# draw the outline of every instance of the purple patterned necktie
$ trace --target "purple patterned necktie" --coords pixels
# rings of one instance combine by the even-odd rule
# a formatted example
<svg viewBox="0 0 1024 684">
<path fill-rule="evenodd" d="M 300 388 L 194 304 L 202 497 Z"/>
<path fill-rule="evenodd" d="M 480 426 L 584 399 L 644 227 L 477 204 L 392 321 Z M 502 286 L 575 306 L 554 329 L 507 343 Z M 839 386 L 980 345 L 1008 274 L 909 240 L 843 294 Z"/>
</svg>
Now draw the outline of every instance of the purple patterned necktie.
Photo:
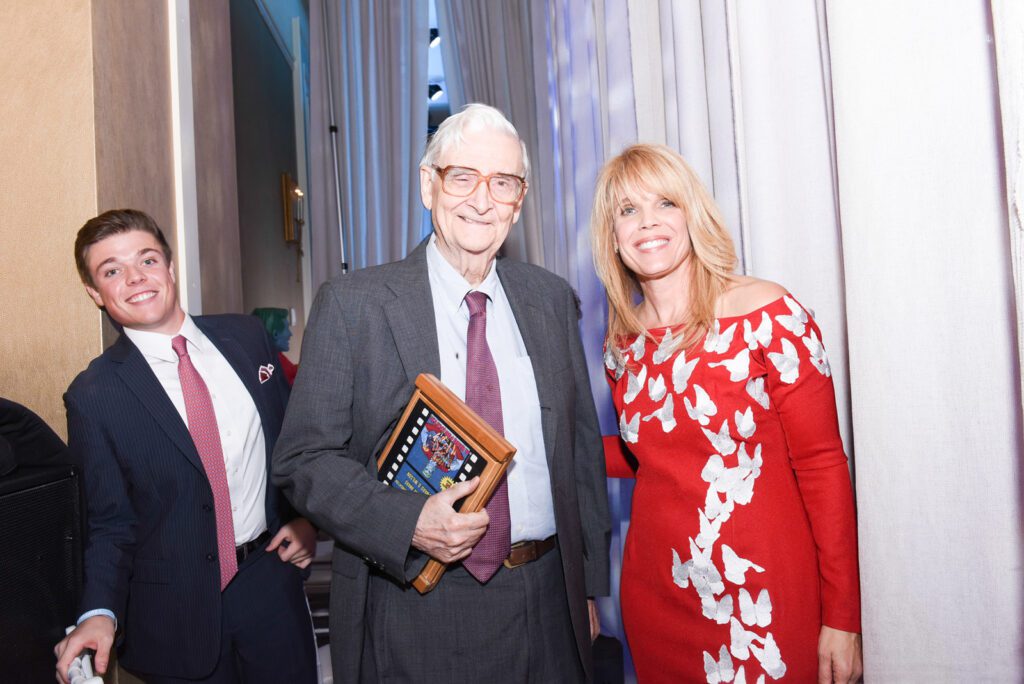
<svg viewBox="0 0 1024 684">
<path fill-rule="evenodd" d="M 504 430 L 499 380 L 496 367 L 486 340 L 486 305 L 488 297 L 485 293 L 475 291 L 465 295 L 470 314 L 467 337 L 466 404 L 501 434 Z M 495 573 L 509 554 L 511 548 L 510 535 L 511 531 L 507 481 L 504 474 L 486 507 L 490 519 L 489 528 L 462 564 L 481 583 L 487 582 Z"/>
<path fill-rule="evenodd" d="M 184 398 L 189 431 L 206 473 L 213 495 L 217 529 L 218 551 L 220 565 L 221 591 L 225 588 L 237 571 L 237 563 L 231 503 L 220 436 L 212 401 L 207 386 L 193 364 L 187 352 L 185 337 L 180 335 L 172 339 L 172 348 L 179 357 L 178 372 Z"/>
</svg>

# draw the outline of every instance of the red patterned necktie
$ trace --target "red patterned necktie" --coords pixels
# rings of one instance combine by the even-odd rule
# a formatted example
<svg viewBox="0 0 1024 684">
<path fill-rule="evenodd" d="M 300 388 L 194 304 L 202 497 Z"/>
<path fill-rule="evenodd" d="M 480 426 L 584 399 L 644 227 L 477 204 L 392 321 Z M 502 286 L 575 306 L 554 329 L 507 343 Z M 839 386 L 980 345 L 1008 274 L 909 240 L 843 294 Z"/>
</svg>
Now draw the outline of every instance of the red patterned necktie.
<svg viewBox="0 0 1024 684">
<path fill-rule="evenodd" d="M 179 358 L 178 373 L 183 393 L 189 431 L 206 473 L 213 495 L 217 527 L 218 553 L 220 565 L 221 591 L 225 588 L 237 571 L 237 563 L 233 522 L 229 489 L 220 436 L 212 401 L 206 385 L 190 359 L 186 346 L 186 337 L 179 335 L 172 340 L 172 347 Z"/>
<path fill-rule="evenodd" d="M 467 337 L 466 404 L 500 433 L 504 432 L 499 380 L 496 367 L 486 340 L 486 312 L 487 294 L 475 291 L 465 295 L 470 314 Z M 507 483 L 507 478 L 503 475 L 486 508 L 490 518 L 489 526 L 485 534 L 473 549 L 470 556 L 463 561 L 464 567 L 480 582 L 487 582 L 495 573 L 509 554 L 511 547 L 510 536 L 511 530 Z"/>
</svg>

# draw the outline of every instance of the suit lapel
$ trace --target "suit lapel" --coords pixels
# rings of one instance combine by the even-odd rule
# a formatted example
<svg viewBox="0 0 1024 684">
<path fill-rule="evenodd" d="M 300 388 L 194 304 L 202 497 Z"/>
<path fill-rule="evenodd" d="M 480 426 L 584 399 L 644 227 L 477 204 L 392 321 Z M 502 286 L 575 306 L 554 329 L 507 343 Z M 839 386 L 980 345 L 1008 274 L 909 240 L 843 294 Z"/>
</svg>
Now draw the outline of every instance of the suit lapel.
<svg viewBox="0 0 1024 684">
<path fill-rule="evenodd" d="M 533 368 L 541 410 L 542 426 L 546 455 L 551 468 L 554 451 L 555 427 L 552 409 L 555 389 L 552 383 L 551 355 L 543 332 L 550 327 L 550 322 L 546 320 L 544 311 L 538 304 L 538 298 L 531 295 L 529 284 L 520 275 L 519 270 L 507 265 L 506 259 L 499 259 L 496 263 L 498 274 L 524 342 Z"/>
<path fill-rule="evenodd" d="M 117 373 L 126 386 L 153 417 L 156 422 L 194 467 L 205 473 L 202 464 L 186 425 L 142 354 L 123 333 L 108 352 L 112 361 L 118 363 Z"/>
<path fill-rule="evenodd" d="M 414 383 L 418 373 L 427 372 L 440 377 L 440 358 L 438 348 L 436 324 L 426 262 L 426 239 L 404 260 L 397 264 L 387 285 L 395 296 L 393 300 L 385 305 L 385 313 L 400 357 L 410 383 Z"/>
<path fill-rule="evenodd" d="M 239 342 L 233 337 L 222 332 L 219 327 L 212 325 L 210 320 L 197 316 L 192 319 L 200 329 L 221 353 L 240 379 L 255 403 L 263 425 L 268 425 L 268 409 L 266 405 L 264 393 L 259 390 L 259 360 L 251 358 Z"/>
</svg>

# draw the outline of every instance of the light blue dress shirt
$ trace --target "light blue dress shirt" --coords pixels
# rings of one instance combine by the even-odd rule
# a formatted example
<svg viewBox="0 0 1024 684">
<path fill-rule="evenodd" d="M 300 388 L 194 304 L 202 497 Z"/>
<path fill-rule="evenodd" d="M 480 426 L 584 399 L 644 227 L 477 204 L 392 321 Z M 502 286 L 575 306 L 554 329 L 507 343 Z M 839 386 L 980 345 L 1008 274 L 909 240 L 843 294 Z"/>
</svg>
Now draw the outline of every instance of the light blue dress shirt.
<svg viewBox="0 0 1024 684">
<path fill-rule="evenodd" d="M 556 533 L 549 473 L 543 437 L 540 406 L 532 364 L 507 297 L 493 265 L 484 280 L 476 287 L 471 286 L 442 255 L 436 244 L 436 236 L 432 236 L 427 248 L 427 265 L 436 323 L 442 382 L 461 399 L 465 400 L 467 339 L 469 312 L 464 300 L 469 291 L 477 290 L 489 295 L 486 337 L 499 377 L 505 438 L 518 449 L 508 472 L 508 488 L 511 524 L 511 541 L 542 540 Z"/>
</svg>

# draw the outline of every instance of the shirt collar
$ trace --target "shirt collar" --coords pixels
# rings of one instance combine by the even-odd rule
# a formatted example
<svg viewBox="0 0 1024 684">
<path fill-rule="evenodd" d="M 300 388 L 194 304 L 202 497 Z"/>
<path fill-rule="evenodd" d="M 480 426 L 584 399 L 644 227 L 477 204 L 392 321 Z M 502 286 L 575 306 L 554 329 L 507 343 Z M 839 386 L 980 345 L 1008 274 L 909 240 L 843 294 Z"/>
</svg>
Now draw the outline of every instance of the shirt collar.
<svg viewBox="0 0 1024 684">
<path fill-rule="evenodd" d="M 428 264 L 428 271 L 433 276 L 432 285 L 436 283 L 439 287 L 440 299 L 448 312 L 458 311 L 464 304 L 465 296 L 472 291 L 484 292 L 493 303 L 499 283 L 494 260 L 487 274 L 481 283 L 474 287 L 445 259 L 437 245 L 437 238 L 435 233 L 428 243 L 426 256 Z M 468 318 L 468 306 L 464 311 Z"/>
<path fill-rule="evenodd" d="M 186 314 L 180 330 L 172 335 L 129 328 L 124 328 L 124 332 L 145 357 L 168 362 L 177 362 L 178 358 L 171 345 L 172 339 L 178 335 L 184 336 L 191 347 L 202 352 L 207 341 L 205 337 L 196 325 L 190 315 Z"/>
</svg>

